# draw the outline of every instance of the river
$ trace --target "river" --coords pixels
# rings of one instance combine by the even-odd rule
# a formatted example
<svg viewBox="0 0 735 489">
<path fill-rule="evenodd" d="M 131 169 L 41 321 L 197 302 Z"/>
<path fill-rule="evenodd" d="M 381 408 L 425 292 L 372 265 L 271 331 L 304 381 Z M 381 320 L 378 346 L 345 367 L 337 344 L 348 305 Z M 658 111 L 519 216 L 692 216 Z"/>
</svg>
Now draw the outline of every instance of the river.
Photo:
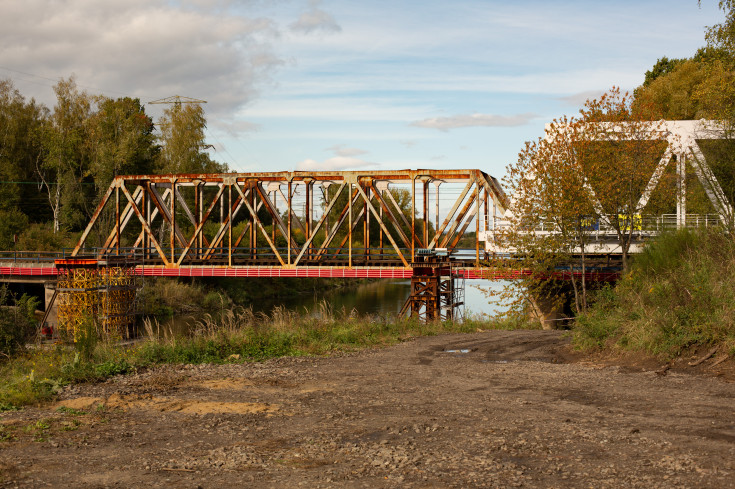
<svg viewBox="0 0 735 489">
<path fill-rule="evenodd" d="M 257 304 L 253 304 L 254 311 L 268 313 L 272 311 L 274 307 L 280 306 L 308 314 L 325 300 L 335 313 L 344 309 L 348 312 L 354 310 L 359 314 L 366 314 L 387 316 L 398 314 L 410 293 L 410 280 L 400 280 L 386 279 L 341 289 L 332 290 L 285 299 L 260 300 Z M 497 291 L 501 290 L 504 282 L 494 282 L 483 280 L 465 280 L 464 316 L 477 315 L 493 315 L 503 308 L 496 298 L 489 298 L 481 289 L 491 289 Z"/>
<path fill-rule="evenodd" d="M 398 314 L 410 293 L 410 280 L 385 279 L 356 286 L 330 290 L 281 299 L 275 298 L 261 299 L 250 305 L 254 311 L 269 314 L 278 306 L 304 314 L 310 314 L 321 309 L 321 304 L 326 302 L 333 312 L 339 314 L 343 309 L 348 313 L 355 311 L 360 315 L 369 315 L 392 316 Z M 491 316 L 504 309 L 503 305 L 498 302 L 498 298 L 490 298 L 484 290 L 500 291 L 504 285 L 503 281 L 465 280 L 465 290 L 464 307 L 461 311 L 462 317 L 473 317 L 478 318 Z M 161 321 L 163 328 L 179 332 L 189 332 L 198 319 L 196 317 L 184 315 Z"/>
</svg>

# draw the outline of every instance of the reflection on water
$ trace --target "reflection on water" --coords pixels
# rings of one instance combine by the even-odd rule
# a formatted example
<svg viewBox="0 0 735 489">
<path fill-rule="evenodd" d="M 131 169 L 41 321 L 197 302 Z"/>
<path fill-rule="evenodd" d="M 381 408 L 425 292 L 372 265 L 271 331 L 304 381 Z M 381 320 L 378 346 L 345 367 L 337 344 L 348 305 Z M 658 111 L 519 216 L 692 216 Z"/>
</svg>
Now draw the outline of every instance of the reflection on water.
<svg viewBox="0 0 735 489">
<path fill-rule="evenodd" d="M 360 314 L 367 314 L 387 316 L 398 314 L 410 293 L 410 280 L 386 279 L 353 287 L 326 291 L 317 291 L 313 294 L 285 299 L 260 300 L 257 304 L 253 304 L 254 312 L 270 313 L 274 307 L 282 306 L 288 309 L 306 313 L 311 313 L 322 301 L 326 301 L 335 313 L 344 309 L 348 312 L 353 310 Z M 505 308 L 497 302 L 497 298 L 488 298 L 487 293 L 482 289 L 499 291 L 503 287 L 503 282 L 494 282 L 483 280 L 465 280 L 465 315 L 471 314 L 478 315 L 494 315 Z"/>
<path fill-rule="evenodd" d="M 275 307 L 281 306 L 303 314 L 311 314 L 318 311 L 321 303 L 325 301 L 334 313 L 341 313 L 343 309 L 348 313 L 354 311 L 360 315 L 368 314 L 372 315 L 389 316 L 398 314 L 410 293 L 410 280 L 396 279 L 385 279 L 356 286 L 322 291 L 318 290 L 311 294 L 283 299 L 273 298 L 261 300 L 245 307 L 252 307 L 254 312 L 271 313 Z M 504 285 L 503 281 L 465 280 L 465 302 L 464 317 L 493 316 L 498 312 L 504 310 L 505 306 L 499 303 L 497 298 L 489 297 L 487 290 L 500 291 Z M 177 332 L 187 332 L 192 330 L 196 324 L 196 318 L 189 316 L 176 316 L 160 323 L 161 330 Z"/>
<path fill-rule="evenodd" d="M 399 313 L 410 292 L 410 280 L 381 280 L 352 287 L 322 291 L 316 290 L 313 294 L 281 299 L 262 300 L 252 306 L 255 312 L 270 313 L 274 307 L 282 306 L 287 309 L 307 313 L 312 312 L 322 301 L 326 301 L 333 312 L 340 312 L 344 309 L 348 313 L 354 310 L 357 314 L 386 315 L 393 315 Z"/>
</svg>

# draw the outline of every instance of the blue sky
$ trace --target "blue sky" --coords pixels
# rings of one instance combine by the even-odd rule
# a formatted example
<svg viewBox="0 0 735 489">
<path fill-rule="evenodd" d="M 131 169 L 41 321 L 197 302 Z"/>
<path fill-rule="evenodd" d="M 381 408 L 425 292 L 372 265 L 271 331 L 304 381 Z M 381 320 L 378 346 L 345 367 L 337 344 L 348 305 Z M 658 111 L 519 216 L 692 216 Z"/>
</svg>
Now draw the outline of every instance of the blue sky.
<svg viewBox="0 0 735 489">
<path fill-rule="evenodd" d="M 704 27 L 723 20 L 714 0 L 697 0 L 583 1 L 338 1 L 128 0 L 124 2 L 30 0 L 0 3 L 0 18 L 6 19 L 0 38 L 0 77 L 11 77 L 22 92 L 53 106 L 52 81 L 75 73 L 79 85 L 96 94 L 138 96 L 145 102 L 177 94 L 207 100 L 209 136 L 217 151 L 212 156 L 239 171 L 324 169 L 479 168 L 500 178 L 525 141 L 541 136 L 544 124 L 557 116 L 575 114 L 586 97 L 595 96 L 614 85 L 633 90 L 659 56 L 690 57 L 704 42 Z M 148 106 L 155 117 L 161 106 Z"/>
</svg>

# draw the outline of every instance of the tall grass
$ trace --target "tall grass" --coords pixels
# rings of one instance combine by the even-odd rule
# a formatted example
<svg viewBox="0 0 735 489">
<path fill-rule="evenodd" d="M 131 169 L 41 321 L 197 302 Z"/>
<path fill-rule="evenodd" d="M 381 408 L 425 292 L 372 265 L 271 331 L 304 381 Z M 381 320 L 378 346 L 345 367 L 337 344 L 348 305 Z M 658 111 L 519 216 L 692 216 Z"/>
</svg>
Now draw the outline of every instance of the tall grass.
<svg viewBox="0 0 735 489">
<path fill-rule="evenodd" d="M 315 313 L 305 315 L 280 307 L 275 308 L 271 314 L 256 313 L 250 308 L 237 307 L 226 311 L 216 320 L 208 314 L 198 322 L 192 335 L 176 336 L 167 331 L 161 332 L 159 323 L 147 321 L 146 327 L 150 340 L 141 346 L 139 354 L 145 361 L 157 363 L 164 362 L 193 363 L 230 361 L 236 359 L 262 360 L 282 356 L 321 355 L 337 352 L 351 351 L 368 347 L 389 345 L 416 336 L 432 335 L 447 332 L 464 332 L 475 331 L 481 323 L 476 321 L 423 323 L 418 320 L 376 316 L 359 316 L 348 310 L 333 311 L 327 302 L 322 302 Z"/>
<path fill-rule="evenodd" d="M 270 314 L 254 313 L 252 309 L 240 308 L 230 309 L 215 317 L 206 314 L 189 334 L 175 333 L 170 326 L 163 326 L 155 319 L 145 321 L 145 337 L 135 345 L 121 346 L 99 339 L 48 348 L 32 348 L 0 364 L 0 411 L 53 398 L 68 383 L 102 380 L 110 376 L 164 363 L 230 363 L 263 360 L 283 356 L 321 355 L 389 345 L 415 337 L 451 332 L 472 332 L 497 325 L 479 320 L 467 320 L 463 322 L 435 322 L 426 324 L 416 320 L 376 316 L 360 316 L 344 309 L 335 312 L 327 302 L 323 302 L 315 313 L 304 315 L 278 307 Z M 496 327 L 507 328 L 504 322 Z"/>
<path fill-rule="evenodd" d="M 633 262 L 630 273 L 619 282 L 614 289 L 610 288 L 601 291 L 593 308 L 578 318 L 574 333 L 575 343 L 582 348 L 613 348 L 639 350 L 662 357 L 673 358 L 692 346 L 722 345 L 722 349 L 734 355 L 735 349 L 735 240 L 721 230 L 698 230 L 685 230 L 661 236 L 644 250 Z"/>
</svg>

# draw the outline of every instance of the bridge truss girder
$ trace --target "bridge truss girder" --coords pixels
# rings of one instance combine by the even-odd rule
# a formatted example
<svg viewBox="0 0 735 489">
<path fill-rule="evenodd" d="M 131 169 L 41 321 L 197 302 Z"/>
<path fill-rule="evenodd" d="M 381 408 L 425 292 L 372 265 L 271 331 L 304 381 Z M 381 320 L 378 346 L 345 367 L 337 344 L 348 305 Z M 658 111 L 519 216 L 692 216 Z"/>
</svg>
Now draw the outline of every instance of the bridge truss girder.
<svg viewBox="0 0 735 489">
<path fill-rule="evenodd" d="M 496 215 L 504 213 L 507 199 L 496 179 L 478 170 L 406 170 L 365 173 L 356 171 L 154 175 L 120 176 L 113 180 L 71 256 L 94 254 L 98 256 L 135 254 L 147 264 L 162 265 L 169 268 L 219 265 L 228 267 L 261 265 L 289 268 L 309 266 L 381 266 L 410 267 L 418 249 L 455 248 L 471 223 L 475 223 L 475 261 L 478 265 L 481 258 L 478 238 Z M 430 216 L 429 204 L 434 198 L 435 214 Z M 435 185 L 435 194 L 430 196 L 430 184 Z"/>
</svg>

